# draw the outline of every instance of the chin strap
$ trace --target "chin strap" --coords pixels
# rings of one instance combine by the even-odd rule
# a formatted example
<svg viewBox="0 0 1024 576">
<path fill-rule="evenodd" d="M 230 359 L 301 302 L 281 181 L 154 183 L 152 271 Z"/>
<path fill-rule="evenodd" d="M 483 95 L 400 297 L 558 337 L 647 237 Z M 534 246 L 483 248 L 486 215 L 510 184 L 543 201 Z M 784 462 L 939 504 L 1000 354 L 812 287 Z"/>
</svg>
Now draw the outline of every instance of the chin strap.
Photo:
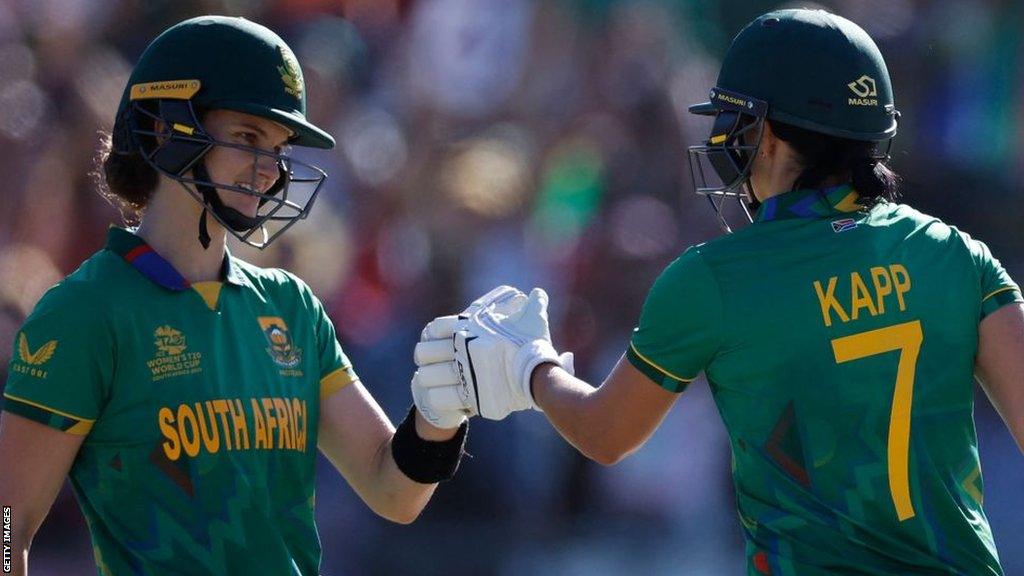
<svg viewBox="0 0 1024 576">
<path fill-rule="evenodd" d="M 217 192 L 215 187 L 208 184 L 202 184 L 196 183 L 196 188 L 202 196 L 204 208 L 200 217 L 198 239 L 204 249 L 208 249 L 211 239 L 208 231 L 207 218 L 208 211 L 212 211 L 217 220 L 236 232 L 246 232 L 256 227 L 260 222 L 259 217 L 249 217 L 223 203 Z M 200 161 L 194 168 L 195 180 L 205 182 L 211 182 L 204 163 Z"/>
<path fill-rule="evenodd" d="M 198 238 L 200 243 L 204 250 L 209 248 L 211 238 L 208 232 L 207 219 L 207 210 L 204 206 L 199 223 L 199 234 Z"/>
</svg>

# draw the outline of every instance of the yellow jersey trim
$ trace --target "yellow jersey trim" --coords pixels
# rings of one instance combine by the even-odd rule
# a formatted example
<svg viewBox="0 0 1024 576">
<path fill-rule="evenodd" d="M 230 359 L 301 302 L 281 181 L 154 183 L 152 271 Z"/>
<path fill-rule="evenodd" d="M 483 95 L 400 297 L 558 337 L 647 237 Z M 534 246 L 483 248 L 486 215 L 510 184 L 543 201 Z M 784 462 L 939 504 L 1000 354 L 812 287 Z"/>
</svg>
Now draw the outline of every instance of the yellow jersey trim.
<svg viewBox="0 0 1024 576">
<path fill-rule="evenodd" d="M 990 298 L 1000 293 L 1014 290 L 1018 290 L 1018 288 L 1014 286 L 1004 287 L 996 290 L 990 293 L 982 298 L 982 303 L 986 301 Z"/>
<path fill-rule="evenodd" d="M 321 398 L 327 397 L 350 384 L 358 379 L 355 375 L 350 365 L 338 368 L 320 379 L 320 394 Z"/>
<path fill-rule="evenodd" d="M 58 415 L 77 420 L 81 422 L 87 422 L 91 425 L 96 420 L 85 418 L 72 414 L 55 409 L 51 407 L 16 396 L 5 392 L 4 397 L 48 411 Z"/>
<path fill-rule="evenodd" d="M 648 358 L 638 351 L 634 344 L 630 341 L 630 347 L 637 356 L 653 368 L 675 380 L 685 383 L 693 382 L 696 378 L 696 376 L 692 378 L 683 378 L 675 375 L 669 371 L 663 368 Z"/>
<path fill-rule="evenodd" d="M 858 203 L 859 195 L 855 192 L 851 191 L 848 195 L 843 198 L 840 202 L 835 205 L 836 209 L 845 213 L 859 211 L 863 206 Z"/>
<path fill-rule="evenodd" d="M 980 469 L 976 466 L 968 476 L 961 482 L 961 486 L 979 505 L 983 505 L 984 497 L 975 482 L 980 476 Z"/>
<path fill-rule="evenodd" d="M 76 435 L 80 435 L 82 436 L 87 435 L 93 426 L 94 422 L 84 420 L 77 423 L 70 428 L 65 431 L 66 433 Z"/>
<path fill-rule="evenodd" d="M 216 309 L 223 283 L 218 281 L 193 282 L 192 286 L 203 299 L 207 306 L 211 311 Z"/>
</svg>

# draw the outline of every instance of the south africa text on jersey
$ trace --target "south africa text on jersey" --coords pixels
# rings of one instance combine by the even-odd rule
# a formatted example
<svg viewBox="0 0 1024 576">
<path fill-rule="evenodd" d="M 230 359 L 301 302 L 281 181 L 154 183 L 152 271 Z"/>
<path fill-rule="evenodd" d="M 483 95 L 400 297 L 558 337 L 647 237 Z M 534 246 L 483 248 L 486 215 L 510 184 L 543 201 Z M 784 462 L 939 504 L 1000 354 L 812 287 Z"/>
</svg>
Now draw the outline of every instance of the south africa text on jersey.
<svg viewBox="0 0 1024 576">
<path fill-rule="evenodd" d="M 891 264 L 887 266 L 876 266 L 864 271 L 851 271 L 848 275 L 832 276 L 825 281 L 815 280 L 812 286 L 819 302 L 825 327 L 833 325 L 833 315 L 844 323 L 857 320 L 864 316 L 879 316 L 898 308 L 901 312 L 906 310 L 905 294 L 911 290 L 912 283 L 909 273 L 902 264 Z"/>
<path fill-rule="evenodd" d="M 290 450 L 306 452 L 308 415 L 306 401 L 299 398 L 266 397 L 243 399 L 218 399 L 159 408 L 156 415 L 160 431 L 165 440 L 161 445 L 168 460 L 177 461 L 183 453 L 193 458 L 203 451 L 212 455 L 222 450 Z"/>
</svg>

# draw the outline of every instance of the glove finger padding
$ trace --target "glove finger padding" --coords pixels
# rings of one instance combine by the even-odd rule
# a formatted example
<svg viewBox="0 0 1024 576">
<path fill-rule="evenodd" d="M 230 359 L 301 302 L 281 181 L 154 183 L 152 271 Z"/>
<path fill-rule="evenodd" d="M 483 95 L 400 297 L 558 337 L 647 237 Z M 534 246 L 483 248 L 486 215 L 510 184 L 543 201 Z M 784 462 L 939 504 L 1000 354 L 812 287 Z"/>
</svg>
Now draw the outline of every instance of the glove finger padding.
<svg viewBox="0 0 1024 576">
<path fill-rule="evenodd" d="M 420 385 L 426 388 L 432 388 L 446 386 L 454 386 L 460 384 L 460 376 L 454 362 L 444 362 L 421 366 L 417 371 L 417 378 Z"/>
<path fill-rule="evenodd" d="M 414 351 L 414 360 L 417 366 L 421 367 L 430 364 L 445 362 L 450 362 L 454 360 L 454 352 L 451 337 L 444 339 L 423 341 L 416 344 Z"/>
<path fill-rule="evenodd" d="M 462 379 L 454 361 L 453 334 L 468 325 L 468 318 L 475 316 L 483 309 L 492 308 L 501 318 L 516 312 L 526 303 L 526 296 L 518 290 L 507 285 L 497 287 L 477 299 L 459 316 L 452 315 L 438 317 L 426 325 L 421 333 L 421 341 L 414 350 L 414 360 L 419 368 L 411 381 L 411 391 L 416 407 L 425 418 L 434 425 L 443 428 L 458 427 L 467 416 L 477 415 L 479 403 L 472 382 Z"/>
<path fill-rule="evenodd" d="M 453 385 L 429 387 L 424 384 L 421 372 L 417 371 L 414 375 L 411 385 L 411 391 L 415 405 L 426 420 L 435 426 L 442 428 L 454 428 L 460 425 L 467 415 L 474 415 L 462 399 L 459 386 Z"/>
<path fill-rule="evenodd" d="M 436 317 L 425 326 L 421 333 L 421 341 L 438 340 L 443 340 L 450 339 L 456 330 L 461 329 L 461 325 L 465 321 L 454 315 Z"/>
</svg>

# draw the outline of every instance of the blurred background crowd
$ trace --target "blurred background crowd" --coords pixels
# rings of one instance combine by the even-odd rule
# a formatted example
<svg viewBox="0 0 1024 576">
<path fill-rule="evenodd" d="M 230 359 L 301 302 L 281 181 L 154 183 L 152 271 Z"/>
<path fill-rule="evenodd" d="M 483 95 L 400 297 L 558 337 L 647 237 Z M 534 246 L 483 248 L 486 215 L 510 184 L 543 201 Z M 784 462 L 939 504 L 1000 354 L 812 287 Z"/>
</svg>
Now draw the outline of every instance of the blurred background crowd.
<svg viewBox="0 0 1024 576">
<path fill-rule="evenodd" d="M 265 252 L 235 248 L 235 253 L 258 264 L 293 269 L 323 298 L 358 374 L 395 422 L 410 405 L 411 350 L 426 320 L 456 311 L 493 285 L 542 286 L 551 294 L 555 346 L 575 351 L 578 375 L 598 382 L 623 352 L 652 279 L 685 247 L 720 234 L 706 200 L 692 194 L 685 149 L 706 137 L 710 121 L 687 114 L 687 105 L 705 100 L 729 40 L 748 21 L 771 8 L 822 6 L 859 23 L 877 40 L 888 62 L 902 119 L 892 152 L 894 168 L 905 177 L 905 200 L 985 240 L 1015 278 L 1024 282 L 1024 106 L 1024 49 L 1020 33 L 1024 4 L 1018 0 L 840 0 L 786 4 L 754 0 L 0 0 L 0 324 L 0 383 L 18 326 L 43 292 L 102 245 L 106 228 L 121 217 L 96 194 L 91 174 L 102 131 L 108 130 L 133 61 L 156 34 L 177 21 L 208 12 L 244 16 L 277 30 L 294 49 L 307 77 L 310 117 L 339 140 L 334 151 L 295 150 L 297 157 L 325 168 L 330 178 L 311 215 Z M 373 516 L 329 465 L 320 472 L 316 505 L 326 574 L 742 574 L 745 560 L 729 474 L 729 446 L 705 382 L 693 384 L 646 447 L 615 467 L 603 468 L 578 456 L 537 413 L 515 415 L 501 423 L 474 420 L 460 475 L 441 488 L 417 524 L 397 527 Z M 1024 459 L 982 394 L 976 412 L 988 512 L 1007 574 L 1024 573 Z M 32 547 L 34 574 L 85 574 L 94 571 L 86 527 L 71 492 L 64 490 Z"/>
</svg>

